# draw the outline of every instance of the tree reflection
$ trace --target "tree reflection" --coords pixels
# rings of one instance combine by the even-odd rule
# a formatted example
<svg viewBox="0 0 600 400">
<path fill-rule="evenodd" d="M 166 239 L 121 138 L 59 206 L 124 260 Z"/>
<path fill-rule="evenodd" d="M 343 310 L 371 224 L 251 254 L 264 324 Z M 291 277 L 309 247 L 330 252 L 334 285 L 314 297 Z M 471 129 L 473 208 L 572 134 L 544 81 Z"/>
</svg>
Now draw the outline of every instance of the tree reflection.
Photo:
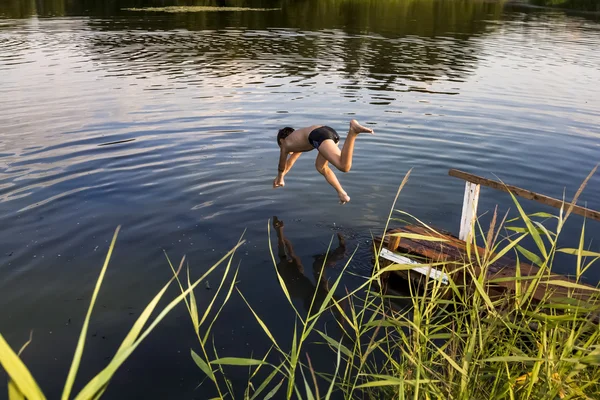
<svg viewBox="0 0 600 400">
<path fill-rule="evenodd" d="M 254 1 L 236 0 L 118 0 L 8 0 L 0 12 L 18 17 L 31 13 L 43 15 L 73 15 L 110 16 L 110 18 L 91 18 L 86 22 L 95 34 L 80 36 L 94 61 L 104 62 L 104 69 L 109 75 L 126 69 L 131 77 L 157 73 L 170 79 L 183 79 L 201 84 L 202 78 L 237 76 L 241 84 L 245 83 L 241 74 L 246 74 L 247 82 L 270 78 L 298 77 L 297 81 L 305 81 L 317 75 L 328 74 L 345 78 L 339 87 L 347 97 L 354 97 L 356 91 L 364 88 L 390 91 L 425 90 L 420 82 L 430 83 L 438 80 L 463 81 L 477 67 L 479 48 L 475 38 L 493 31 L 497 25 L 492 22 L 501 18 L 502 3 L 473 0 L 258 0 Z M 218 6 L 281 7 L 280 11 L 256 12 L 205 12 L 176 14 L 121 11 L 126 7 L 152 7 L 171 5 L 205 5 Z"/>
</svg>

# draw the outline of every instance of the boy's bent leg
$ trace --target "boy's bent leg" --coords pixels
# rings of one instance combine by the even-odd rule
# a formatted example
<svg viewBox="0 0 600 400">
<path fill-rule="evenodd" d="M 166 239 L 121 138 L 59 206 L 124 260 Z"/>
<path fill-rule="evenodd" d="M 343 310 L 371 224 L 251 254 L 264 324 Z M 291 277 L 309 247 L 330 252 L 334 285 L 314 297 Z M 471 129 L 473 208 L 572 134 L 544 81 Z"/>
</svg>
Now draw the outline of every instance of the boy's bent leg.
<svg viewBox="0 0 600 400">
<path fill-rule="evenodd" d="M 340 151 L 336 143 L 331 140 L 326 140 L 322 142 L 318 149 L 321 154 L 339 170 L 343 172 L 347 172 L 351 169 L 352 163 L 354 146 L 356 138 L 360 133 L 369 133 L 374 134 L 373 130 L 360 125 L 356 120 L 351 120 L 347 137 L 344 142 L 342 150 Z"/>
<path fill-rule="evenodd" d="M 315 165 L 318 172 L 323 175 L 329 184 L 337 191 L 341 205 L 350 201 L 350 198 L 347 194 L 343 189 L 337 178 L 331 169 L 329 168 L 327 160 L 320 152 L 316 160 Z"/>
</svg>

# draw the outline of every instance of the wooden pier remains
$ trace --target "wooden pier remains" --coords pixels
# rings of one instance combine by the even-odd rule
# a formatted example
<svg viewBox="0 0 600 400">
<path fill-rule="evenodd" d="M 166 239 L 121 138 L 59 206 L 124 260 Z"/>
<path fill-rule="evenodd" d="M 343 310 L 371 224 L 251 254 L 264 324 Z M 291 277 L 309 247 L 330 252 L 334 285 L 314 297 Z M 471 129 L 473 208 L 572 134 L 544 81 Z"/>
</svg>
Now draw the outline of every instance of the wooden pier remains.
<svg viewBox="0 0 600 400">
<path fill-rule="evenodd" d="M 379 261 L 381 268 L 394 264 L 415 264 L 414 268 L 391 272 L 381 276 L 386 291 L 389 274 L 394 274 L 413 283 L 421 283 L 425 278 L 441 281 L 441 285 L 447 285 L 450 277 L 456 282 L 463 282 L 467 285 L 474 275 L 478 276 L 481 272 L 478 258 L 493 261 L 487 263 L 485 286 L 489 294 L 493 296 L 516 291 L 516 280 L 510 279 L 517 276 L 517 262 L 506 255 L 498 257 L 494 254 L 487 254 L 486 249 L 474 245 L 471 235 L 472 229 L 477 217 L 477 208 L 481 185 L 489 187 L 558 208 L 570 206 L 562 201 L 547 196 L 461 171 L 451 169 L 449 175 L 466 181 L 460 229 L 458 238 L 449 233 L 418 226 L 411 225 L 389 230 L 384 237 L 375 238 L 374 249 L 380 250 Z M 595 288 L 588 286 L 589 290 L 585 289 L 568 287 L 569 283 L 564 285 L 556 284 L 556 281 L 575 282 L 571 278 L 557 274 L 546 274 L 532 295 L 533 301 L 539 301 L 549 296 L 553 298 L 563 298 L 568 297 L 585 300 L 591 296 Z M 537 266 L 519 262 L 522 290 L 526 290 L 531 281 L 522 278 L 535 275 L 540 271 Z M 588 218 L 600 221 L 600 212 L 577 206 L 572 206 L 572 213 L 582 215 Z M 472 273 L 465 271 L 464 265 L 470 263 L 473 267 Z M 470 260 L 466 242 L 470 242 Z M 424 241 L 423 236 L 430 238 Z"/>
</svg>

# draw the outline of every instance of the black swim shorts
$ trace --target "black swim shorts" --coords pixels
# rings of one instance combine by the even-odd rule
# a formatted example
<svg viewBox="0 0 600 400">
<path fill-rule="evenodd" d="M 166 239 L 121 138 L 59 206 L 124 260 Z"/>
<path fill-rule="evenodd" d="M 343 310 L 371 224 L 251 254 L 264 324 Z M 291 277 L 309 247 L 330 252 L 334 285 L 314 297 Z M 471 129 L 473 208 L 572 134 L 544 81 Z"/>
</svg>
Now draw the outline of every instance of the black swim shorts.
<svg viewBox="0 0 600 400">
<path fill-rule="evenodd" d="M 340 138 L 336 131 L 332 128 L 327 126 L 322 126 L 322 127 L 315 129 L 309 134 L 308 139 L 309 143 L 317 150 L 321 144 L 324 140 L 331 139 L 337 144 Z"/>
</svg>

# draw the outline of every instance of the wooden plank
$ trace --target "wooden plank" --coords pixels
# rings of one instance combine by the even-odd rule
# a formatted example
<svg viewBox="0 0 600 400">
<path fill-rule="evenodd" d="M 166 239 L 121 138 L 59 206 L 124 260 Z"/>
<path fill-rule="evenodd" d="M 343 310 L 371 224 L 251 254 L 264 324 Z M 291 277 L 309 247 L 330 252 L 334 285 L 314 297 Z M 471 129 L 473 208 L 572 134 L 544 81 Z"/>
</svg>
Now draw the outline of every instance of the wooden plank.
<svg viewBox="0 0 600 400">
<path fill-rule="evenodd" d="M 498 181 L 492 180 L 462 171 L 451 169 L 448 175 L 480 185 L 486 186 L 495 189 L 506 192 L 511 192 L 515 195 L 560 209 L 564 203 L 565 209 L 568 209 L 570 203 L 541 194 L 525 189 L 510 185 L 506 185 Z M 572 213 L 596 220 L 600 221 L 600 211 L 593 210 L 583 207 L 575 205 L 572 210 Z"/>
<path fill-rule="evenodd" d="M 459 239 L 468 242 L 472 242 L 472 234 L 473 226 L 477 218 L 477 212 L 480 189 L 480 185 L 467 181 L 465 186 L 465 190 L 461 220 Z"/>
<path fill-rule="evenodd" d="M 419 260 L 423 263 L 432 262 L 446 262 L 444 269 L 445 273 L 452 276 L 456 283 L 464 280 L 471 280 L 465 275 L 462 267 L 467 260 L 466 249 L 466 243 L 450 235 L 441 232 L 437 233 L 423 227 L 415 226 L 408 226 L 403 228 L 389 230 L 384 237 L 384 246 L 389 243 L 390 233 L 416 233 L 445 239 L 445 242 L 435 242 L 424 240 L 403 238 L 396 250 L 403 255 L 413 260 Z M 489 281 L 500 278 L 516 277 L 516 261 L 505 256 L 487 268 L 486 287 L 495 293 L 500 294 L 505 291 L 514 291 L 516 287 L 516 281 L 494 282 Z M 547 285 L 544 281 L 549 280 L 558 280 L 574 282 L 568 277 L 558 274 L 544 275 L 544 277 L 532 295 L 535 300 L 540 301 L 546 296 L 546 292 L 551 291 L 551 298 L 571 297 L 581 300 L 586 300 L 592 293 L 584 290 L 573 291 L 563 287 Z M 519 263 L 522 277 L 536 275 L 540 269 L 532 264 Z M 480 271 L 476 257 L 472 254 L 471 263 L 474 268 L 474 272 L 477 276 Z M 521 282 L 522 290 L 527 290 L 531 282 L 526 280 Z M 485 249 L 478 247 L 474 251 L 478 251 L 481 257 L 485 257 Z M 390 261 L 382 254 L 381 260 L 382 264 L 389 265 Z M 405 271 L 396 272 L 405 278 L 409 278 Z M 374 239 L 378 247 L 383 238 L 379 237 Z"/>
<path fill-rule="evenodd" d="M 380 253 L 380 256 L 396 264 L 414 264 L 415 266 L 411 270 L 435 280 L 441 281 L 444 285 L 448 285 L 449 281 L 447 275 L 441 271 L 429 266 L 423 266 L 419 263 L 407 257 L 400 255 L 389 250 L 385 248 L 383 248 Z"/>
<path fill-rule="evenodd" d="M 397 249 L 400 243 L 401 238 L 398 236 L 389 236 L 388 241 L 388 243 L 386 247 L 389 250 L 393 252 Z"/>
</svg>

